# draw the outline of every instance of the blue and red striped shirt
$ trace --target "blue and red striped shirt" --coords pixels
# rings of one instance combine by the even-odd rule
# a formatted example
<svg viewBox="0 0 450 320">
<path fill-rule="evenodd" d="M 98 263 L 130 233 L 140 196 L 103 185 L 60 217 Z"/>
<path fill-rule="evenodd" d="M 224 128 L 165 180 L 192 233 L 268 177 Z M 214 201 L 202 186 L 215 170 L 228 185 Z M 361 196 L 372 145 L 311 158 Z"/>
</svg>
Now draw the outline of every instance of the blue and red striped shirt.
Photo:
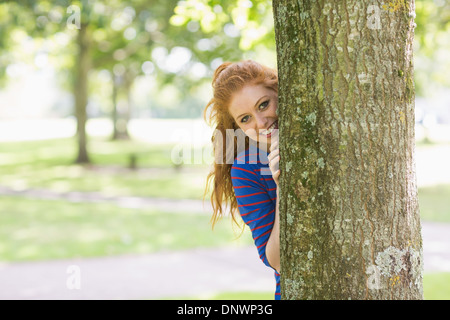
<svg viewBox="0 0 450 320">
<path fill-rule="evenodd" d="M 249 227 L 260 258 L 264 264 L 271 268 L 266 256 L 266 246 L 274 224 L 276 205 L 276 191 L 277 187 L 273 179 L 268 164 L 268 153 L 261 150 L 254 146 L 252 146 L 239 154 L 235 159 L 231 169 L 231 177 L 240 215 L 247 226 Z M 276 285 L 275 292 L 275 300 L 280 300 L 280 274 L 274 269 Z"/>
</svg>

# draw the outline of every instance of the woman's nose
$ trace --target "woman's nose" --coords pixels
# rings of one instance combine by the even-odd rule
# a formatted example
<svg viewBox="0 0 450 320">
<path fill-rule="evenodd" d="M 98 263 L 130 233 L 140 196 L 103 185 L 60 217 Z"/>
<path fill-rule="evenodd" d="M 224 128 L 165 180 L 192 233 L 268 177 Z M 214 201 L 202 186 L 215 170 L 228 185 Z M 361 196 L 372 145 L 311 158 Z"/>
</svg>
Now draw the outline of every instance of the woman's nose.
<svg viewBox="0 0 450 320">
<path fill-rule="evenodd" d="M 256 115 L 258 116 L 255 116 L 256 120 L 257 128 L 260 129 L 265 129 L 267 124 L 267 118 L 260 115 Z"/>
</svg>

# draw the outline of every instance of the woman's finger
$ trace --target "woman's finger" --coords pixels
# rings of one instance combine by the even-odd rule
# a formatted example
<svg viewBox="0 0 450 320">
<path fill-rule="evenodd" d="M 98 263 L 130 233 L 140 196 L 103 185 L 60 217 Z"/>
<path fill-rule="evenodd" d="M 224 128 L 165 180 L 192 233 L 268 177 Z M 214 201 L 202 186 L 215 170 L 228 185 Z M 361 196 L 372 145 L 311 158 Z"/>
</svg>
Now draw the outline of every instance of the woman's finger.
<svg viewBox="0 0 450 320">
<path fill-rule="evenodd" d="M 280 156 L 277 154 L 273 154 L 271 158 L 269 158 L 269 163 L 273 163 L 274 164 L 279 162 Z"/>
<path fill-rule="evenodd" d="M 274 157 L 275 157 L 279 155 L 279 149 L 277 149 L 275 150 L 270 153 L 269 152 L 268 158 L 270 162 Z"/>
<path fill-rule="evenodd" d="M 270 150 L 271 152 L 275 150 L 276 149 L 278 149 L 278 140 L 275 140 L 275 141 L 271 143 Z"/>
<path fill-rule="evenodd" d="M 271 169 L 272 174 L 278 170 L 279 170 L 279 156 L 274 157 L 271 161 L 270 159 L 269 165 L 270 171 Z"/>
</svg>

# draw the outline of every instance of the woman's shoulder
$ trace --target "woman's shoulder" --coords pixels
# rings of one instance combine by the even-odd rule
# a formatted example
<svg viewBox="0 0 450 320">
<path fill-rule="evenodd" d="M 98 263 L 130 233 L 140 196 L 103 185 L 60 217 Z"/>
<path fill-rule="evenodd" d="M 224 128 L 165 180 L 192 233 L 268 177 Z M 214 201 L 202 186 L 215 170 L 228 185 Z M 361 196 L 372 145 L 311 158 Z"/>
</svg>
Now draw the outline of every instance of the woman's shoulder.
<svg viewBox="0 0 450 320">
<path fill-rule="evenodd" d="M 232 171 L 234 167 L 235 168 L 255 168 L 253 169 L 264 167 L 268 167 L 268 160 L 267 153 L 260 149 L 255 147 L 251 147 L 241 152 L 235 157 L 234 162 L 232 166 Z"/>
</svg>

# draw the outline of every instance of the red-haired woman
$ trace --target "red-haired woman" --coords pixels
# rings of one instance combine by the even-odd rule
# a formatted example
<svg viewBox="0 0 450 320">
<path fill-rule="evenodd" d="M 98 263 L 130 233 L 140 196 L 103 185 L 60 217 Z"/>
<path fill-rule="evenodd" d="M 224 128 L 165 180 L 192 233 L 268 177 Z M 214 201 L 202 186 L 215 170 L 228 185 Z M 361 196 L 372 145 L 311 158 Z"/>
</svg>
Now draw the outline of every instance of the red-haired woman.
<svg viewBox="0 0 450 320">
<path fill-rule="evenodd" d="M 213 170 L 208 174 L 207 185 L 212 184 L 211 202 L 213 207 L 212 225 L 224 214 L 224 206 L 229 205 L 233 220 L 236 221 L 236 211 L 238 211 L 242 219 L 250 229 L 261 260 L 268 266 L 274 269 L 276 282 L 275 299 L 280 299 L 280 267 L 278 199 L 279 157 L 277 133 L 278 129 L 277 103 L 278 91 L 278 79 L 276 71 L 253 61 L 248 60 L 234 63 L 226 62 L 219 66 L 214 73 L 212 84 L 213 88 L 213 97 L 205 107 L 205 119 L 216 128 L 212 139 L 215 158 Z"/>
</svg>

